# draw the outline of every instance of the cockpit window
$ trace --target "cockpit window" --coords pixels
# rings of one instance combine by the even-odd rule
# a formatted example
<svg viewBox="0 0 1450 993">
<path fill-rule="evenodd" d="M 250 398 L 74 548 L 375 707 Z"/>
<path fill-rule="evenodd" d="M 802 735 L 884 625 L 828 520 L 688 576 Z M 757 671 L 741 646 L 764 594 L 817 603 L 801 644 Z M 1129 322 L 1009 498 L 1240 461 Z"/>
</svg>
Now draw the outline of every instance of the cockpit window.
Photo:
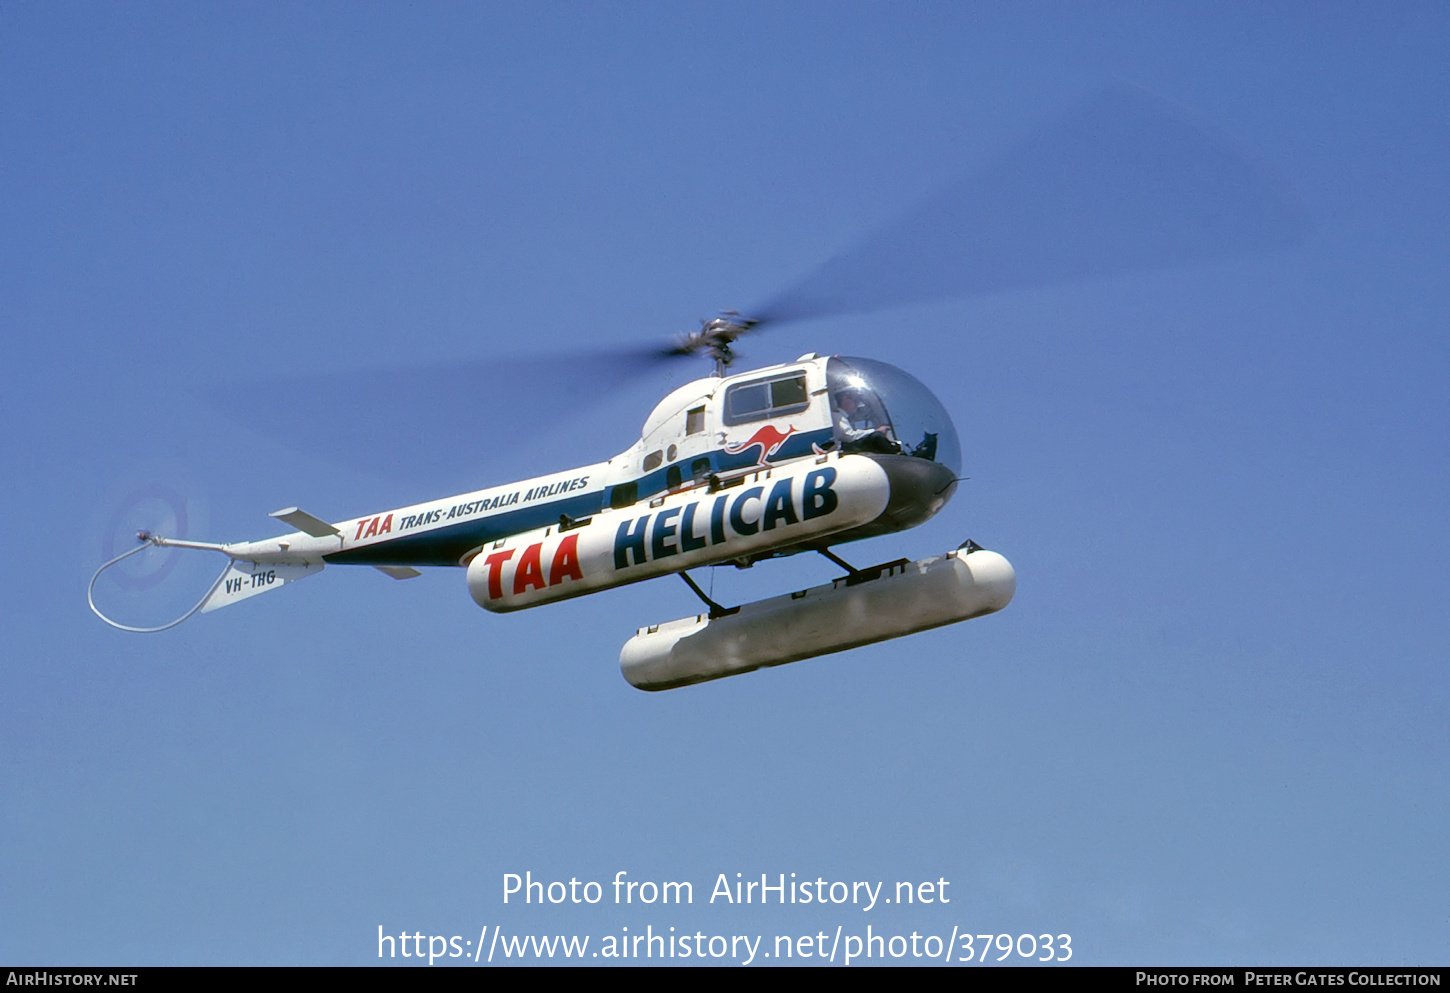
<svg viewBox="0 0 1450 993">
<path fill-rule="evenodd" d="M 956 472 L 960 472 L 960 449 L 955 430 L 941 403 L 915 378 L 891 365 L 873 360 L 837 356 L 827 363 L 827 380 L 835 439 L 842 451 L 915 456 L 943 464 Z"/>
<path fill-rule="evenodd" d="M 727 390 L 725 405 L 725 422 L 732 425 L 744 422 L 791 414 L 804 410 L 808 406 L 809 398 L 804 375 L 796 374 L 774 379 L 736 385 Z"/>
</svg>

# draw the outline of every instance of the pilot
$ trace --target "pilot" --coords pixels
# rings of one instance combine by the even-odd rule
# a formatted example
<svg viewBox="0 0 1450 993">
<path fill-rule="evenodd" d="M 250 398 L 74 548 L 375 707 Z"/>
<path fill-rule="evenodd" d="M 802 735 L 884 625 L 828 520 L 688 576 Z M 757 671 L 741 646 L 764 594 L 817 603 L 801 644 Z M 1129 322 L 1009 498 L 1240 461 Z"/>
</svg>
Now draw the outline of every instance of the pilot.
<svg viewBox="0 0 1450 993">
<path fill-rule="evenodd" d="M 893 454 L 900 451 L 900 447 L 892 438 L 889 424 L 869 397 L 859 388 L 850 388 L 841 391 L 835 395 L 835 407 L 834 428 L 837 439 L 841 442 L 843 452 L 875 452 L 883 454 Z"/>
</svg>

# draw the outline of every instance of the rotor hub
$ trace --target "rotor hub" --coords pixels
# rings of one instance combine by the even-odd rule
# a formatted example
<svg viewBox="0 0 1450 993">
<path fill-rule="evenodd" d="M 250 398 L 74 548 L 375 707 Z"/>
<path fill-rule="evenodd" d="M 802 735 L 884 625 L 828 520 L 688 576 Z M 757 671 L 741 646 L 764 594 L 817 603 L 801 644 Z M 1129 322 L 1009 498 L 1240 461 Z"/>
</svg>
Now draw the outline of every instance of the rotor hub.
<svg viewBox="0 0 1450 993">
<path fill-rule="evenodd" d="M 735 340 L 756 326 L 759 321 L 742 318 L 737 311 L 724 311 L 716 319 L 702 320 L 700 330 L 684 337 L 675 350 L 675 354 L 690 355 L 705 352 L 715 363 L 717 376 L 722 376 L 734 357 L 731 346 Z"/>
</svg>

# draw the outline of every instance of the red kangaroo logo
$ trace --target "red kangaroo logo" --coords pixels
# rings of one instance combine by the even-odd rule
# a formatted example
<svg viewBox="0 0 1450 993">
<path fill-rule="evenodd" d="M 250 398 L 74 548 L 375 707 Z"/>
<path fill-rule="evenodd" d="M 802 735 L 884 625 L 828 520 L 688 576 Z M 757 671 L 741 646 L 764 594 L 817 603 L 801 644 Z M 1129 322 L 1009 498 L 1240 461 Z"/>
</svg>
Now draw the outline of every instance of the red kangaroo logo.
<svg viewBox="0 0 1450 993">
<path fill-rule="evenodd" d="M 765 467 L 769 460 L 781 447 L 787 439 L 796 429 L 790 425 L 784 434 L 772 425 L 765 425 L 759 429 L 745 442 L 735 445 L 726 445 L 725 452 L 732 455 L 741 453 L 757 445 L 760 449 L 757 464 Z"/>
</svg>

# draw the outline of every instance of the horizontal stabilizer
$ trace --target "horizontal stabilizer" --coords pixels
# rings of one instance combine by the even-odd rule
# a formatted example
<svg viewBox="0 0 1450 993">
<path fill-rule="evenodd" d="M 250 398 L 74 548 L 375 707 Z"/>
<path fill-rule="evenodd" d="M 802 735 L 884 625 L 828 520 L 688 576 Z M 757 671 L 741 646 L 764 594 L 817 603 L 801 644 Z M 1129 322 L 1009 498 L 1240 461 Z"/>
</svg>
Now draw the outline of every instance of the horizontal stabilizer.
<svg viewBox="0 0 1450 993">
<path fill-rule="evenodd" d="M 255 563 L 234 559 L 225 573 L 221 576 L 201 607 L 201 613 L 210 612 L 270 590 L 276 589 L 307 576 L 322 571 L 325 565 L 321 561 L 295 564 Z"/>
<path fill-rule="evenodd" d="M 316 537 L 325 537 L 342 533 L 332 525 L 296 507 L 290 507 L 273 512 L 269 515 L 309 535 Z"/>
<path fill-rule="evenodd" d="M 377 570 L 397 580 L 402 580 L 414 578 L 422 575 L 421 571 L 411 567 L 405 566 L 374 566 Z"/>
</svg>

